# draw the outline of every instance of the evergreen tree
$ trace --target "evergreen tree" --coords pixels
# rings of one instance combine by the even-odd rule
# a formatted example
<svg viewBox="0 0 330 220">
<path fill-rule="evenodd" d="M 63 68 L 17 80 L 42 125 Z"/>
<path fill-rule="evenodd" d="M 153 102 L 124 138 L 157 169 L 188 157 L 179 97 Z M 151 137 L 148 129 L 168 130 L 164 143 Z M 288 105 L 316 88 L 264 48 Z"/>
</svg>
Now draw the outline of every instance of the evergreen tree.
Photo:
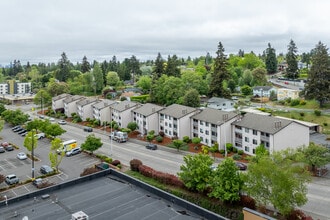
<svg viewBox="0 0 330 220">
<path fill-rule="evenodd" d="M 164 72 L 164 61 L 160 53 L 159 52 L 155 61 L 155 66 L 153 72 L 153 78 L 157 79 L 161 77 L 161 76 Z"/>
<path fill-rule="evenodd" d="M 89 72 L 91 69 L 90 63 L 88 61 L 86 56 L 84 56 L 82 61 L 81 70 L 82 73 Z"/>
<path fill-rule="evenodd" d="M 101 68 L 103 76 L 103 82 L 104 86 L 106 86 L 107 80 L 106 78 L 108 70 L 108 64 L 106 60 L 104 60 L 101 65 Z"/>
<path fill-rule="evenodd" d="M 297 78 L 298 71 L 297 54 L 297 49 L 296 45 L 292 39 L 291 39 L 289 44 L 288 47 L 288 52 L 286 55 L 286 59 L 288 66 L 286 70 L 287 77 L 289 78 L 293 78 L 293 79 Z"/>
<path fill-rule="evenodd" d="M 118 70 L 118 68 L 120 64 L 121 63 L 117 62 L 116 56 L 113 56 L 111 61 L 109 61 L 108 67 L 108 71 L 106 72 L 110 71 L 117 72 Z"/>
<path fill-rule="evenodd" d="M 66 81 L 69 75 L 70 69 L 70 62 L 67 57 L 64 51 L 61 55 L 61 59 L 58 62 L 58 69 L 55 74 L 56 78 L 60 81 Z"/>
<path fill-rule="evenodd" d="M 181 77 L 180 76 L 180 69 L 177 67 L 180 65 L 180 61 L 179 61 L 177 56 L 175 55 L 174 54 L 171 58 L 170 54 L 168 57 L 167 64 L 165 70 L 165 74 L 169 76 Z"/>
<path fill-rule="evenodd" d="M 228 61 L 226 56 L 224 53 L 224 48 L 221 42 L 219 42 L 218 48 L 217 53 L 216 51 L 217 57 L 215 58 L 214 67 L 214 71 L 211 76 L 212 77 L 210 85 L 210 91 L 209 95 L 212 96 L 228 98 L 230 97 L 230 94 L 228 90 L 224 88 L 224 82 L 230 78 L 230 74 L 228 70 L 227 71 Z"/>
<path fill-rule="evenodd" d="M 311 53 L 302 53 L 301 58 L 301 62 L 306 63 L 307 67 L 308 68 L 311 61 Z"/>
<path fill-rule="evenodd" d="M 265 62 L 267 71 L 269 74 L 273 74 L 276 73 L 277 69 L 277 60 L 275 50 L 276 49 L 272 48 L 270 43 L 268 43 L 268 47 L 265 52 Z"/>
<path fill-rule="evenodd" d="M 328 49 L 323 43 L 319 42 L 313 52 L 312 60 L 312 64 L 305 87 L 305 92 L 306 98 L 312 99 L 316 99 L 319 103 L 321 108 L 327 100 L 330 100 L 330 65 L 329 60 Z"/>
<path fill-rule="evenodd" d="M 96 62 L 95 62 L 93 70 L 94 84 L 95 82 L 94 87 L 95 85 L 94 89 L 96 90 L 94 90 L 98 95 L 101 92 L 104 86 L 103 74 L 99 64 Z"/>
</svg>

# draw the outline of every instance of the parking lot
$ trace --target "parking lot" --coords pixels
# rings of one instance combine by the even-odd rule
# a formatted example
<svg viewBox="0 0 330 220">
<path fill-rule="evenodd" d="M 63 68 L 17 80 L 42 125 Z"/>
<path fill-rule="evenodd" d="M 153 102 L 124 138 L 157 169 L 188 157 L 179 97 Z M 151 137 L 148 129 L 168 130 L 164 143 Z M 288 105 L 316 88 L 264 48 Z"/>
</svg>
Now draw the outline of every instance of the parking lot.
<svg viewBox="0 0 330 220">
<path fill-rule="evenodd" d="M 14 144 L 20 148 L 12 151 L 5 151 L 4 153 L 0 153 L 0 174 L 4 175 L 15 174 L 21 182 L 31 179 L 32 175 L 32 160 L 29 158 L 21 160 L 16 157 L 19 152 L 30 153 L 23 145 L 25 136 L 24 138 L 11 130 L 11 126 L 6 123 L 0 134 L 2 139 L 0 142 L 8 142 Z M 85 153 L 81 153 L 70 157 L 64 157 L 59 167 L 60 173 L 51 177 L 47 177 L 47 181 L 55 184 L 79 177 L 81 172 L 87 167 L 89 167 L 99 162 L 97 158 L 92 157 Z M 39 160 L 34 162 L 34 174 L 35 178 L 42 175 L 39 168 L 43 165 L 50 165 L 49 156 L 51 142 L 46 138 L 38 140 L 37 148 L 33 151 L 35 156 Z M 6 195 L 8 198 L 27 193 L 38 189 L 29 182 L 28 184 L 20 185 L 7 191 L 1 192 L 0 195 Z M 9 186 L 4 182 L 0 184 L 0 189 Z"/>
</svg>

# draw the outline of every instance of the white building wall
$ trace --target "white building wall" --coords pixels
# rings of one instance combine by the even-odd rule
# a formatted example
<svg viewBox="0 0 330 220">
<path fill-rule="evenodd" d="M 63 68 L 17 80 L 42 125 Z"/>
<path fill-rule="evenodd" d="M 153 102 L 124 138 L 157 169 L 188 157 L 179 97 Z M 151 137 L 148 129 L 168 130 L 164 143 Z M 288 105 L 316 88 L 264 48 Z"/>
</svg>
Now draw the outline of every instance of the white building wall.
<svg viewBox="0 0 330 220">
<path fill-rule="evenodd" d="M 154 130 L 156 134 L 159 133 L 159 126 L 158 121 L 159 123 L 158 117 L 158 113 L 154 113 L 156 114 L 149 115 L 146 119 L 147 124 L 146 122 L 147 130 L 149 131 Z"/>
<path fill-rule="evenodd" d="M 192 137 L 191 128 L 191 124 L 190 117 L 196 113 L 197 112 L 193 112 L 189 114 L 188 114 L 183 117 L 182 117 L 179 119 L 177 119 L 177 126 L 178 132 L 177 130 L 178 136 L 178 138 L 181 139 L 185 136 L 188 136 L 190 138 Z"/>
<path fill-rule="evenodd" d="M 302 146 L 308 146 L 310 141 L 309 136 L 310 136 L 308 127 L 295 122 L 293 122 L 283 129 L 275 134 L 274 137 L 274 145 L 273 149 L 270 150 L 271 152 L 276 151 L 283 150 L 289 148 L 296 148 Z"/>
</svg>

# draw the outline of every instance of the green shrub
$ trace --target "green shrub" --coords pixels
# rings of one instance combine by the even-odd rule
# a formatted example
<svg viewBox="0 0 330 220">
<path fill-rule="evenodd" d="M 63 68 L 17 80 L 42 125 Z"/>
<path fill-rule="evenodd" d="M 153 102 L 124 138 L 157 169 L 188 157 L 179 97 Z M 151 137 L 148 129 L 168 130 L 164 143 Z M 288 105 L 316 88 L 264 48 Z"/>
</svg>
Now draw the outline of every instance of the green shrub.
<svg viewBox="0 0 330 220">
<path fill-rule="evenodd" d="M 325 126 L 329 125 L 325 122 L 322 124 Z"/>
<path fill-rule="evenodd" d="M 307 102 L 304 100 L 300 100 L 299 106 L 300 105 L 306 105 Z"/>
<path fill-rule="evenodd" d="M 244 151 L 242 150 L 238 150 L 238 154 L 241 155 L 243 155 Z"/>
<path fill-rule="evenodd" d="M 148 132 L 148 135 L 154 135 L 156 133 L 154 132 L 156 131 L 152 130 Z"/>
<path fill-rule="evenodd" d="M 300 104 L 300 100 L 298 99 L 292 99 L 290 103 L 290 106 L 296 106 Z"/>
<path fill-rule="evenodd" d="M 305 115 L 305 113 L 303 112 L 298 113 L 300 114 L 300 116 L 304 117 Z"/>
<path fill-rule="evenodd" d="M 242 158 L 242 156 L 237 154 L 235 154 L 231 157 L 235 160 L 241 160 Z"/>
<path fill-rule="evenodd" d="M 225 154 L 225 150 L 224 149 L 220 149 L 222 150 L 219 150 L 219 153 L 223 155 Z"/>
<path fill-rule="evenodd" d="M 199 144 L 201 141 L 201 139 L 197 137 L 193 137 L 195 138 L 192 138 L 192 143 L 195 144 Z"/>
<path fill-rule="evenodd" d="M 226 143 L 226 146 L 227 152 L 232 152 L 233 151 L 233 147 L 232 143 Z"/>
<path fill-rule="evenodd" d="M 158 136 L 155 138 L 158 143 L 161 143 L 163 141 L 163 137 L 162 136 Z"/>
<path fill-rule="evenodd" d="M 233 153 L 237 153 L 238 151 L 238 149 L 234 147 L 233 148 Z"/>
<path fill-rule="evenodd" d="M 321 116 L 321 111 L 319 110 L 315 110 L 314 113 L 316 116 Z"/>
<path fill-rule="evenodd" d="M 188 143 L 190 142 L 190 140 L 189 136 L 184 136 L 183 138 L 183 142 Z"/>
</svg>

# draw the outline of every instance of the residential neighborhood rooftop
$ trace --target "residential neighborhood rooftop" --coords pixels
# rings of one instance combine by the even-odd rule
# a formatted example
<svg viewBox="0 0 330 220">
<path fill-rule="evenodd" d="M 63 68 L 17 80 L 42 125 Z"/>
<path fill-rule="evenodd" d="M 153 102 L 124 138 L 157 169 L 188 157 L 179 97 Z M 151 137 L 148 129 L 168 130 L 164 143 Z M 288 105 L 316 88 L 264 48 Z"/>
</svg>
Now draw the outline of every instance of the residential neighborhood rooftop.
<svg viewBox="0 0 330 220">
<path fill-rule="evenodd" d="M 199 113 L 191 117 L 194 119 L 195 119 L 211 123 L 218 125 L 222 124 L 227 121 L 237 116 L 237 114 L 232 112 L 228 112 L 220 110 L 209 108 L 205 108 L 204 110 Z"/>
<path fill-rule="evenodd" d="M 80 99 L 85 99 L 85 97 L 83 97 L 85 96 L 76 95 L 68 97 L 62 101 L 65 103 L 70 103 L 76 101 Z"/>
<path fill-rule="evenodd" d="M 165 108 L 166 107 L 164 107 L 157 105 L 149 103 L 148 103 L 134 110 L 134 112 L 138 113 L 144 116 L 148 116 L 152 114 L 156 113 L 161 110 Z"/>
<path fill-rule="evenodd" d="M 133 102 L 125 100 L 126 101 L 123 101 L 119 103 L 116 105 L 112 106 L 113 109 L 118 111 L 121 112 L 127 109 L 128 109 L 138 106 L 138 103 Z"/>
<path fill-rule="evenodd" d="M 62 94 L 61 94 L 57 96 L 53 97 L 53 101 L 55 101 L 70 97 L 72 96 L 72 95 L 64 93 Z"/>
<path fill-rule="evenodd" d="M 84 106 L 95 102 L 99 102 L 100 100 L 93 98 L 85 98 L 87 99 L 83 99 L 78 102 L 77 101 L 77 106 Z"/>
<path fill-rule="evenodd" d="M 107 99 L 104 99 L 100 100 L 100 102 L 93 104 L 93 107 L 97 109 L 102 109 L 108 107 L 117 103 L 118 102 L 111 100 Z"/>
<path fill-rule="evenodd" d="M 186 115 L 196 111 L 198 110 L 195 108 L 190 107 L 182 105 L 177 104 L 173 104 L 158 112 L 161 114 L 163 114 L 171 116 L 175 118 L 180 118 L 186 116 Z"/>
</svg>

